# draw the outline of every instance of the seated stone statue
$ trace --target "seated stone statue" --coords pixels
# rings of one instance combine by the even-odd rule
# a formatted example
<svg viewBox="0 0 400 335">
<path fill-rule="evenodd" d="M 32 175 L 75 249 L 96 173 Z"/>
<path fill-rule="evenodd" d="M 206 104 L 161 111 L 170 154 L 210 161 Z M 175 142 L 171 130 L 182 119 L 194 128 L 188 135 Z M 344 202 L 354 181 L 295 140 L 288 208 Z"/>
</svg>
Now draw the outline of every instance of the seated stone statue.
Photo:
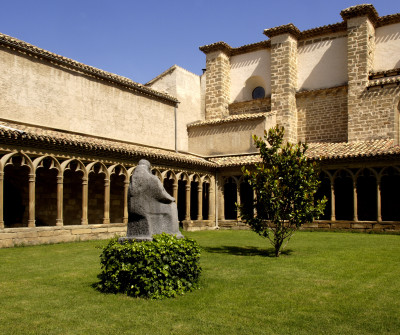
<svg viewBox="0 0 400 335">
<path fill-rule="evenodd" d="M 179 229 L 178 216 L 176 203 L 174 198 L 168 194 L 158 178 L 152 174 L 150 164 L 147 160 L 141 159 L 132 176 L 129 187 L 128 200 L 128 206 L 129 214 L 127 232 L 127 237 L 124 239 L 133 239 L 141 241 L 148 240 L 152 240 L 152 236 L 156 234 L 166 233 L 175 235 L 179 238 L 184 238 Z"/>
</svg>

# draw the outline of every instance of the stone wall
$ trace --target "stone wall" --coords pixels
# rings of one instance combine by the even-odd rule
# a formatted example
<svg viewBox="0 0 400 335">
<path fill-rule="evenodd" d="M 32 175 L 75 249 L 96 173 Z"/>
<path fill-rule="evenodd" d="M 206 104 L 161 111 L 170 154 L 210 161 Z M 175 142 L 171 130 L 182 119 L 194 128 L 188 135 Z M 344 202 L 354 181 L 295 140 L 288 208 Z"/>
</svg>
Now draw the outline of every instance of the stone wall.
<svg viewBox="0 0 400 335">
<path fill-rule="evenodd" d="M 97 136 L 169 149 L 175 149 L 174 124 L 174 101 L 168 103 L 148 94 L 143 94 L 113 83 L 66 68 L 53 64 L 46 60 L 27 56 L 0 46 L 0 114 L 2 119 Z"/>
<path fill-rule="evenodd" d="M 49 244 L 56 243 L 108 239 L 117 236 L 126 236 L 126 224 L 99 224 L 97 225 L 77 226 L 73 225 L 69 226 L 45 227 L 23 228 L 16 228 L 0 229 L 0 248 L 27 245 Z"/>
<path fill-rule="evenodd" d="M 258 99 L 247 101 L 233 103 L 229 105 L 229 114 L 232 115 L 236 115 L 254 113 L 266 113 L 271 111 L 271 99 L 270 97 L 262 99 Z"/>
<path fill-rule="evenodd" d="M 285 127 L 285 137 L 288 141 L 297 142 L 297 120 L 296 99 L 295 95 L 297 87 L 297 39 L 292 32 L 292 28 L 289 24 L 287 28 L 277 32 L 269 33 L 271 41 L 271 110 L 276 113 L 276 118 L 277 124 Z"/>
<path fill-rule="evenodd" d="M 299 93 L 296 95 L 298 122 L 298 141 L 309 142 L 343 142 L 347 140 L 347 87 L 343 86 L 338 88 Z"/>
<path fill-rule="evenodd" d="M 207 54 L 206 60 L 206 80 L 205 103 L 205 118 L 208 119 L 220 118 L 229 115 L 228 106 L 230 102 L 230 59 L 226 52 L 219 50 Z"/>
</svg>

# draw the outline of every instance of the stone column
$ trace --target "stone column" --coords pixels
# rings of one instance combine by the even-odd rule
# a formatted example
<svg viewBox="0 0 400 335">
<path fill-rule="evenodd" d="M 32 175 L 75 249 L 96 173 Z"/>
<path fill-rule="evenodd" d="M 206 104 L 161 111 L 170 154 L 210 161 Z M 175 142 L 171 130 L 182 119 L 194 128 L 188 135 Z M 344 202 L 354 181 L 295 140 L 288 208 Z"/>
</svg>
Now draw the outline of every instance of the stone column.
<svg viewBox="0 0 400 335">
<path fill-rule="evenodd" d="M 255 190 L 253 190 L 253 204 L 256 199 L 257 195 Z M 253 216 L 256 217 L 257 215 L 257 209 L 255 206 L 253 209 Z"/>
<path fill-rule="evenodd" d="M 215 189 L 212 180 L 211 181 L 209 187 L 209 205 L 208 220 L 216 222 L 215 221 Z"/>
<path fill-rule="evenodd" d="M 185 221 L 189 221 L 191 220 L 190 211 L 191 192 L 190 181 L 188 180 L 187 179 L 185 187 L 186 193 L 186 206 Z"/>
<path fill-rule="evenodd" d="M 0 171 L 0 229 L 4 229 L 4 214 L 3 210 L 4 206 L 4 172 L 2 171 Z"/>
<path fill-rule="evenodd" d="M 29 176 L 29 210 L 28 223 L 28 227 L 35 227 L 35 173 L 30 173 Z"/>
<path fill-rule="evenodd" d="M 82 177 L 82 215 L 81 224 L 83 225 L 87 225 L 88 223 L 88 177 Z"/>
<path fill-rule="evenodd" d="M 104 181 L 104 213 L 103 224 L 109 224 L 110 222 L 110 179 L 105 178 Z"/>
<path fill-rule="evenodd" d="M 203 217 L 202 212 L 203 203 L 202 199 L 203 191 L 203 185 L 201 181 L 199 181 L 198 184 L 198 207 L 197 220 L 202 220 Z"/>
<path fill-rule="evenodd" d="M 225 213 L 224 190 L 224 183 L 223 178 L 220 178 L 220 180 L 218 184 L 218 218 L 220 221 L 224 221 L 225 219 L 224 211 Z"/>
<path fill-rule="evenodd" d="M 353 221 L 357 222 L 358 220 L 358 207 L 357 190 L 357 180 L 353 180 Z"/>
<path fill-rule="evenodd" d="M 200 48 L 206 55 L 206 77 L 205 100 L 205 118 L 208 119 L 221 118 L 229 115 L 228 106 L 230 102 L 230 55 L 231 47 L 225 43 L 220 42 L 214 44 L 201 47 Z"/>
<path fill-rule="evenodd" d="M 373 67 L 373 60 L 375 44 L 375 30 L 374 25 L 378 19 L 378 15 L 375 9 L 372 5 L 358 5 L 347 8 L 340 13 L 343 19 L 347 24 L 347 62 L 348 66 L 347 70 L 348 74 L 348 142 L 360 140 L 370 139 L 370 131 L 363 125 L 371 123 L 371 107 L 363 105 L 365 99 L 361 96 L 365 92 L 369 74 Z"/>
<path fill-rule="evenodd" d="M 63 226 L 63 175 L 64 174 L 60 173 L 59 174 L 57 177 L 57 213 L 56 226 Z"/>
<path fill-rule="evenodd" d="M 240 184 L 236 183 L 237 195 L 237 206 L 240 206 L 241 202 L 240 193 Z M 237 207 L 236 209 L 237 215 L 237 220 L 240 220 L 240 212 Z"/>
<path fill-rule="evenodd" d="M 271 44 L 271 111 L 276 113 L 276 120 L 277 124 L 285 127 L 285 139 L 293 143 L 297 143 L 297 108 L 296 104 L 297 76 L 297 39 L 301 32 L 292 24 L 285 25 L 264 30 L 264 34 L 270 38 Z"/>
<path fill-rule="evenodd" d="M 331 185 L 331 221 L 336 221 L 335 210 L 335 194 L 334 183 L 332 180 Z"/>
<path fill-rule="evenodd" d="M 173 194 L 172 196 L 174 197 L 177 207 L 178 205 L 178 181 L 176 180 L 174 180 L 172 187 Z"/>
<path fill-rule="evenodd" d="M 128 197 L 129 183 L 130 185 L 129 179 L 124 182 L 124 192 L 123 209 L 123 223 L 128 223 Z"/>
<path fill-rule="evenodd" d="M 378 222 L 382 222 L 381 204 L 381 182 L 380 177 L 377 181 L 377 220 Z"/>
</svg>

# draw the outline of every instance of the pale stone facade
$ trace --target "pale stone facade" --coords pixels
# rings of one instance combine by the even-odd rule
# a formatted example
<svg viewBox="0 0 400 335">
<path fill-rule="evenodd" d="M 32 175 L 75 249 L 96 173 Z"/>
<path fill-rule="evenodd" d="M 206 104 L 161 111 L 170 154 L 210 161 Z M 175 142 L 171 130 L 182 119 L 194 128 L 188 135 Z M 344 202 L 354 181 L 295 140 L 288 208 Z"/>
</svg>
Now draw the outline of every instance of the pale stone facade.
<svg viewBox="0 0 400 335">
<path fill-rule="evenodd" d="M 290 24 L 264 30 L 268 40 L 234 49 L 222 41 L 199 48 L 206 54 L 206 72 L 200 77 L 175 65 L 145 85 L 85 65 L 0 34 L 0 191 L 0 246 L 45 243 L 101 238 L 124 233 L 127 221 L 127 191 L 130 176 L 141 158 L 149 160 L 165 188 L 177 200 L 179 219 L 184 229 L 193 230 L 225 228 L 246 229 L 235 209 L 235 203 L 250 203 L 253 193 L 241 176 L 241 166 L 252 166 L 259 158 L 251 138 L 278 124 L 285 126 L 287 141 L 306 141 L 309 145 L 308 157 L 321 160 L 321 186 L 317 196 L 327 196 L 328 204 L 323 217 L 307 227 L 314 229 L 400 230 L 399 194 L 400 182 L 400 13 L 380 17 L 372 5 L 357 5 L 341 11 L 342 22 L 303 31 Z"/>
</svg>

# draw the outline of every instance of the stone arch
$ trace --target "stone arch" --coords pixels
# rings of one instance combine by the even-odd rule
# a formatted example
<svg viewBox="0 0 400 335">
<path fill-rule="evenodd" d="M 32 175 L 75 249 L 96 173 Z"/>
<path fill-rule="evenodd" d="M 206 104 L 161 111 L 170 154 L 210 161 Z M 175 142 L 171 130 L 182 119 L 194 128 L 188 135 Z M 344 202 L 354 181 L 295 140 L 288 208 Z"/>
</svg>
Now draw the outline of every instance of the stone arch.
<svg viewBox="0 0 400 335">
<path fill-rule="evenodd" d="M 83 210 L 84 206 L 83 201 L 83 197 L 85 192 L 84 185 L 87 185 L 88 177 L 86 168 L 82 161 L 78 159 L 69 159 L 61 163 L 61 168 L 63 176 L 63 205 L 62 209 L 63 215 L 63 225 L 80 225 L 83 221 Z"/>
<path fill-rule="evenodd" d="M 202 196 L 201 203 L 202 207 L 201 211 L 201 215 L 203 220 L 210 220 L 210 202 L 212 198 L 211 195 L 211 177 L 208 175 L 202 175 L 201 178 L 202 191 L 201 196 Z"/>
<path fill-rule="evenodd" d="M 87 196 L 86 202 L 87 204 L 87 223 L 94 224 L 109 223 L 109 207 L 110 175 L 106 166 L 102 162 L 96 161 L 86 165 L 87 175 L 88 173 Z"/>
<path fill-rule="evenodd" d="M 201 211 L 202 207 L 201 202 L 201 194 L 202 189 L 201 178 L 199 174 L 198 173 L 194 173 L 189 176 L 190 182 L 190 219 L 192 220 L 196 220 L 201 219 Z"/>
<path fill-rule="evenodd" d="M 127 219 L 127 198 L 129 183 L 129 175 L 127 169 L 121 164 L 115 164 L 108 167 L 109 176 L 110 180 L 109 213 L 109 217 L 110 223 L 124 223 Z"/>
<path fill-rule="evenodd" d="M 32 160 L 23 151 L 14 151 L 3 156 L 0 160 L 0 167 L 1 183 L 0 188 L 1 198 L 0 227 L 20 227 L 22 226 L 35 227 L 35 171 Z"/>
<path fill-rule="evenodd" d="M 154 175 L 158 178 L 159 178 L 160 181 L 163 182 L 162 175 L 158 168 L 153 168 L 151 171 L 153 175 Z"/>
<path fill-rule="evenodd" d="M 380 190 L 381 216 L 382 221 L 400 221 L 400 212 L 398 209 L 398 205 L 400 202 L 400 169 L 395 166 L 387 166 L 380 171 L 379 176 L 378 182 L 380 186 Z"/>
<path fill-rule="evenodd" d="M 50 155 L 46 155 L 35 158 L 33 162 L 36 177 L 35 184 L 36 182 L 35 191 L 35 221 L 36 226 L 47 226 L 62 225 L 62 202 L 63 204 L 62 191 L 63 175 L 61 166 L 58 160 L 54 157 Z"/>
<path fill-rule="evenodd" d="M 225 215 L 224 216 L 226 220 L 236 220 L 238 215 L 237 212 L 236 204 L 238 201 L 238 179 L 234 176 L 226 176 L 223 178 L 224 202 L 224 211 Z"/>
<path fill-rule="evenodd" d="M 190 220 L 190 176 L 185 172 L 183 171 L 176 174 L 178 190 L 177 188 L 177 195 L 178 219 L 181 223 L 186 220 Z"/>
<path fill-rule="evenodd" d="M 170 170 L 166 170 L 162 172 L 161 176 L 162 180 L 161 178 L 164 187 L 167 192 L 176 199 L 177 198 L 176 189 L 177 191 L 177 178 L 174 172 Z"/>
<path fill-rule="evenodd" d="M 253 213 L 253 206 L 255 193 L 253 189 L 247 181 L 244 175 L 242 175 L 238 180 L 239 194 L 239 198 L 242 208 L 243 214 L 249 214 Z"/>
<path fill-rule="evenodd" d="M 335 212 L 336 220 L 353 220 L 354 216 L 354 185 L 355 181 L 353 172 L 351 170 L 343 168 L 344 169 L 339 169 L 333 174 L 333 178 L 335 197 Z"/>
<path fill-rule="evenodd" d="M 327 200 L 325 207 L 323 215 L 318 219 L 323 220 L 330 220 L 332 217 L 332 194 L 333 178 L 332 174 L 328 171 L 322 169 L 320 173 L 319 178 L 320 184 L 318 189 L 314 196 L 315 201 L 316 200 L 322 200 L 325 196 Z"/>
<path fill-rule="evenodd" d="M 377 200 L 377 188 L 378 176 L 375 170 L 367 167 L 359 169 L 355 175 L 357 192 L 357 214 L 358 220 L 363 221 L 376 221 L 378 213 Z"/>
</svg>

